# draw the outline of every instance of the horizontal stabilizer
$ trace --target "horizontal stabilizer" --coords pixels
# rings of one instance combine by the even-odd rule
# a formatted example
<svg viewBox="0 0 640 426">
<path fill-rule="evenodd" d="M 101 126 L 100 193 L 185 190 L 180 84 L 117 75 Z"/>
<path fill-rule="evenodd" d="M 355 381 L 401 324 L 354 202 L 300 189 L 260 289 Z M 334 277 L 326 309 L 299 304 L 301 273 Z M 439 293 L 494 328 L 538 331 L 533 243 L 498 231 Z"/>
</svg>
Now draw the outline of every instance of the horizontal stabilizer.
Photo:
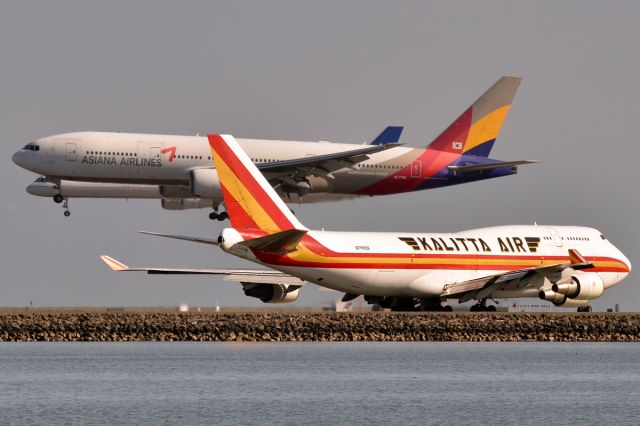
<svg viewBox="0 0 640 426">
<path fill-rule="evenodd" d="M 516 167 L 520 165 L 538 163 L 538 161 L 530 160 L 520 160 L 516 161 L 496 162 L 477 164 L 473 164 L 458 166 L 460 165 L 451 165 L 447 168 L 456 175 L 466 173 L 483 171 L 496 169 L 501 168 L 507 168 Z"/>
<path fill-rule="evenodd" d="M 138 231 L 139 233 L 148 235 L 157 236 L 188 241 L 193 242 L 212 245 L 219 246 L 219 242 L 217 240 L 195 237 L 167 234 L 145 231 Z"/>
<path fill-rule="evenodd" d="M 237 244 L 266 252 L 268 252 L 279 254 L 285 254 L 296 250 L 298 244 L 307 232 L 306 230 L 290 229 L 265 236 L 243 241 Z"/>
</svg>

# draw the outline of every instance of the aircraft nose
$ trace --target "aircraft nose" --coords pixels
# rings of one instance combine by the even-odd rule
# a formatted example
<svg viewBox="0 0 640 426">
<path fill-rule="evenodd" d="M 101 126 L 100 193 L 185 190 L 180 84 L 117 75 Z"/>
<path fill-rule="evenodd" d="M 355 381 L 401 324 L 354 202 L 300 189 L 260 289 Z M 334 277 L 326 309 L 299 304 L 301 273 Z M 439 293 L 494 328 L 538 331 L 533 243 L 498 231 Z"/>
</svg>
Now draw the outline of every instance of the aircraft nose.
<svg viewBox="0 0 640 426">
<path fill-rule="evenodd" d="M 622 259 L 621 259 L 626 265 L 628 269 L 628 272 L 631 272 L 632 266 L 629 259 L 624 255 L 622 255 Z"/>
<path fill-rule="evenodd" d="M 17 165 L 23 167 L 23 156 L 21 151 L 17 151 L 19 152 L 14 153 L 12 157 L 12 161 Z"/>
</svg>

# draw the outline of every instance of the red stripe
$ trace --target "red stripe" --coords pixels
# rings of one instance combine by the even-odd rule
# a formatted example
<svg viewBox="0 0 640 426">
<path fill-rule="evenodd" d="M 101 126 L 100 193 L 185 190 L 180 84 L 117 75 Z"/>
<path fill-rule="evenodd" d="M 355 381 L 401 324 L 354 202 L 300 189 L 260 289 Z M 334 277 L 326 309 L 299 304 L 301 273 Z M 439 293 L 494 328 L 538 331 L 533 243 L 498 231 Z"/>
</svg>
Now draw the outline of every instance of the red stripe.
<svg viewBox="0 0 640 426">
<path fill-rule="evenodd" d="M 234 199 L 230 193 L 222 183 L 220 184 L 231 224 L 233 228 L 248 228 L 259 229 L 259 227 L 238 201 Z"/>
<path fill-rule="evenodd" d="M 245 187 L 280 229 L 289 229 L 294 227 L 293 225 L 256 180 L 255 178 L 220 135 L 209 135 L 210 146 L 215 152 L 227 165 L 235 176 Z"/>
</svg>

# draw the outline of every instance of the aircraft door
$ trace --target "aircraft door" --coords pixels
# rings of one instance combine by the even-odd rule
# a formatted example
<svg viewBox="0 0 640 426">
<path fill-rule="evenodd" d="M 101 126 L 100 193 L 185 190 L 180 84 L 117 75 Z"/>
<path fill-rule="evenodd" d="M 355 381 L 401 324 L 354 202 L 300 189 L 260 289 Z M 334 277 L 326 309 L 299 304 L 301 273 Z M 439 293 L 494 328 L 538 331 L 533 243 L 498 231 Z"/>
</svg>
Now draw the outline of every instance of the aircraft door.
<svg viewBox="0 0 640 426">
<path fill-rule="evenodd" d="M 411 163 L 411 177 L 414 178 L 420 178 L 422 174 L 422 161 L 415 161 Z"/>
<path fill-rule="evenodd" d="M 547 227 L 546 229 L 549 235 L 551 244 L 557 247 L 562 247 L 563 245 L 562 240 L 556 229 L 551 227 Z"/>
<path fill-rule="evenodd" d="M 150 147 L 149 158 L 152 159 L 160 159 L 161 152 L 161 148 L 159 147 Z"/>
<path fill-rule="evenodd" d="M 69 161 L 76 161 L 77 159 L 77 144 L 73 143 L 66 143 L 66 160 Z"/>
</svg>

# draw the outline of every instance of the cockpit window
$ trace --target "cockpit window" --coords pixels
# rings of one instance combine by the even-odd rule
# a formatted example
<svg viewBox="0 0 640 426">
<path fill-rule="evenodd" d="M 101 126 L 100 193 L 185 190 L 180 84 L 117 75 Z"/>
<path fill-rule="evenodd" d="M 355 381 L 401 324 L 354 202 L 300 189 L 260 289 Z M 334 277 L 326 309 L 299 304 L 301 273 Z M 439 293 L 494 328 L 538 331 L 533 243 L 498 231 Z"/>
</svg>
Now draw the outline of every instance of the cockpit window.
<svg viewBox="0 0 640 426">
<path fill-rule="evenodd" d="M 606 237 L 602 234 L 600 234 L 600 236 L 602 240 L 606 240 Z"/>
<path fill-rule="evenodd" d="M 47 179 L 43 176 L 39 177 L 38 177 L 35 182 L 45 182 L 45 179 Z"/>
<path fill-rule="evenodd" d="M 39 151 L 40 148 L 39 145 L 33 143 L 29 143 L 23 147 L 23 150 Z"/>
</svg>

